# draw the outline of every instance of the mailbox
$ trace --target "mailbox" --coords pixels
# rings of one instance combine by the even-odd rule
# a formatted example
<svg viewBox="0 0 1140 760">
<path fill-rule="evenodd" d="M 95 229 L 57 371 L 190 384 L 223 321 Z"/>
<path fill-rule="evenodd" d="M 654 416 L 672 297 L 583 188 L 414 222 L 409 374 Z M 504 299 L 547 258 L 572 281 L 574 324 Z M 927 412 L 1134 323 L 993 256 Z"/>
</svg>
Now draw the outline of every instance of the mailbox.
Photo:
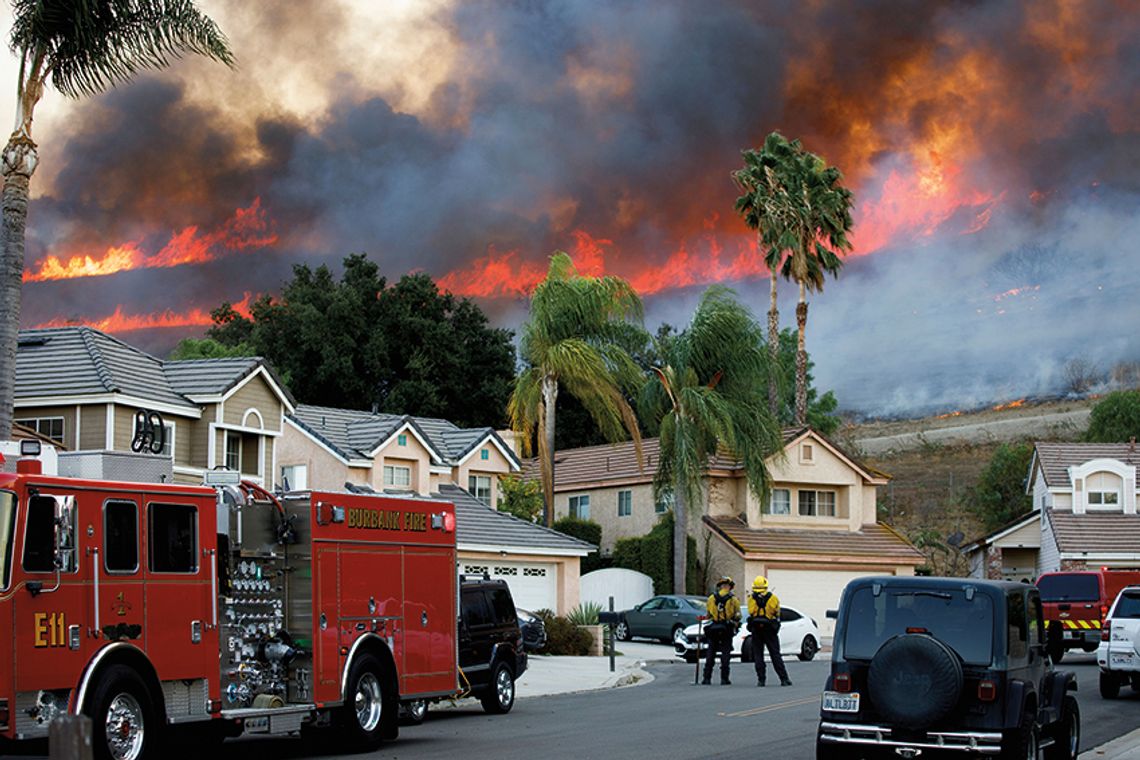
<svg viewBox="0 0 1140 760">
<path fill-rule="evenodd" d="M 621 613 L 618 612 L 602 611 L 598 615 L 598 623 L 604 625 L 617 625 L 621 619 Z"/>
</svg>

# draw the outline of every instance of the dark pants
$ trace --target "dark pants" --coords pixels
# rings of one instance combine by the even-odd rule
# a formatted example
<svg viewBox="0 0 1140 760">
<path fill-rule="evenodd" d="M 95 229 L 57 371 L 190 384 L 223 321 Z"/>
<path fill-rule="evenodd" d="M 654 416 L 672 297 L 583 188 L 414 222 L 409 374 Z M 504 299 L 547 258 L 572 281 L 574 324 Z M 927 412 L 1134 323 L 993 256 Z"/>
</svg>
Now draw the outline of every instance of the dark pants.
<svg viewBox="0 0 1140 760">
<path fill-rule="evenodd" d="M 756 674 L 759 682 L 763 684 L 766 680 L 766 667 L 764 659 L 764 648 L 768 651 L 774 671 L 781 682 L 788 680 L 786 668 L 781 655 L 778 637 L 778 633 L 769 626 L 760 626 L 753 629 L 752 640 L 752 650 Z"/>
<path fill-rule="evenodd" d="M 720 632 L 713 632 L 706 634 L 708 642 L 704 667 L 704 680 L 711 680 L 712 672 L 717 653 L 720 653 L 720 675 L 722 680 L 729 680 L 732 639 L 732 634 L 728 630 Z"/>
</svg>

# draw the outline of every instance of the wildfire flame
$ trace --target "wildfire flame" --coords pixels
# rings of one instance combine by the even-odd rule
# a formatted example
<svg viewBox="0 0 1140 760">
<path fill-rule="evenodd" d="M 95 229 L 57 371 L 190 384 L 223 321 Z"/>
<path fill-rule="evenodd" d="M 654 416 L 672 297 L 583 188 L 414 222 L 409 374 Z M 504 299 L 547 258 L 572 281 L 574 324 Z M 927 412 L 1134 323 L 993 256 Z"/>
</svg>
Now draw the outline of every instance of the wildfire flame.
<svg viewBox="0 0 1140 760">
<path fill-rule="evenodd" d="M 1019 408 L 1025 406 L 1026 402 L 1025 397 L 1005 404 L 1000 404 L 993 407 L 993 411 L 1002 411 L 1010 409 Z"/>
<path fill-rule="evenodd" d="M 944 419 L 957 417 L 962 416 L 963 412 L 959 410 L 954 411 L 938 415 L 935 416 L 935 419 Z"/>
<path fill-rule="evenodd" d="M 51 254 L 40 261 L 37 271 L 25 270 L 24 282 L 55 280 L 108 275 L 123 271 L 145 268 L 163 268 L 210 261 L 232 252 L 264 248 L 277 243 L 277 236 L 272 230 L 272 224 L 261 205 L 260 198 L 256 198 L 248 208 L 239 208 L 220 228 L 201 234 L 197 225 L 189 226 L 173 234 L 167 244 L 155 254 L 149 256 L 139 248 L 136 241 L 108 248 L 102 256 L 96 257 L 89 254 L 77 254 L 63 259 Z"/>
<path fill-rule="evenodd" d="M 127 314 L 120 304 L 111 315 L 97 318 L 59 318 L 37 325 L 36 328 L 50 328 L 82 325 L 91 327 L 107 333 L 122 333 L 145 329 L 207 326 L 213 324 L 208 310 L 195 308 L 183 313 L 178 313 L 171 310 L 146 314 Z M 241 301 L 232 305 L 233 309 L 241 315 L 248 318 L 250 314 L 250 303 L 254 296 L 251 292 L 246 292 Z"/>
</svg>

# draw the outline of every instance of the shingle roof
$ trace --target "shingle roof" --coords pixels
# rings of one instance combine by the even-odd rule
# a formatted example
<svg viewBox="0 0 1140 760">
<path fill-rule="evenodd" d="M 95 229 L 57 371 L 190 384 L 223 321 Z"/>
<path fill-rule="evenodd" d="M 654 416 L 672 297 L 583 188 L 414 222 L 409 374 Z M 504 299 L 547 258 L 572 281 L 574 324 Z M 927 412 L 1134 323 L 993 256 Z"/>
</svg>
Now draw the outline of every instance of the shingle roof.
<svg viewBox="0 0 1140 760">
<path fill-rule="evenodd" d="M 480 442 L 490 437 L 497 441 L 509 454 L 513 462 L 518 463 L 510 447 L 501 440 L 492 428 L 460 428 L 447 420 L 406 415 L 396 415 L 300 404 L 289 417 L 305 430 L 332 448 L 345 459 L 368 459 L 371 452 L 405 424 L 409 424 L 422 436 L 445 463 L 454 464 Z"/>
<path fill-rule="evenodd" d="M 485 505 L 464 489 L 453 485 L 441 484 L 439 493 L 434 496 L 454 503 L 456 511 L 456 528 L 457 542 L 461 549 L 466 545 L 494 545 L 520 547 L 538 550 L 549 549 L 576 551 L 584 555 L 596 549 L 594 545 L 543 526 L 530 523 L 506 513 L 495 510 Z"/>
<path fill-rule="evenodd" d="M 1050 510 L 1048 515 L 1060 551 L 1064 553 L 1126 553 L 1140 556 L 1140 515 L 1133 515 L 1117 513 L 1089 513 L 1077 515 L 1071 511 Z"/>
<path fill-rule="evenodd" d="M 1078 466 L 1094 459 L 1104 458 L 1117 460 L 1131 466 L 1140 466 L 1140 453 L 1133 444 L 1126 443 L 1112 444 L 1090 443 L 1070 443 L 1036 442 L 1034 458 L 1037 466 L 1041 466 L 1047 487 L 1065 488 L 1071 486 L 1068 468 Z"/>
<path fill-rule="evenodd" d="M 88 327 L 64 327 L 20 331 L 16 372 L 16 401 L 29 398 L 120 393 L 194 410 L 199 408 L 173 389 L 160 360 L 111 336 Z"/>
<path fill-rule="evenodd" d="M 562 490 L 579 487 L 583 484 L 600 482 L 645 483 L 652 482 L 660 456 L 659 438 L 643 438 L 642 443 L 642 460 L 639 468 L 633 441 L 560 450 L 555 455 L 555 489 Z M 738 460 L 719 454 L 710 461 L 711 468 L 722 470 L 739 470 L 741 466 Z M 524 462 L 523 477 L 529 479 L 538 479 L 540 475 L 537 457 Z M 810 428 L 792 428 L 783 431 L 783 445 L 787 446 L 810 430 Z M 877 477 L 881 475 L 853 459 L 832 442 L 812 431 L 864 472 Z"/>
<path fill-rule="evenodd" d="M 67 327 L 24 330 L 19 333 L 16 378 L 16 400 L 31 398 L 94 395 L 119 393 L 192 410 L 201 408 L 190 397 L 223 394 L 263 366 L 288 399 L 288 392 L 260 357 L 164 361 L 104 333 L 86 326 Z"/>
<path fill-rule="evenodd" d="M 883 524 L 865 525 L 857 532 L 749 528 L 745 522 L 736 517 L 705 517 L 704 522 L 711 527 L 744 554 L 771 557 L 775 555 L 799 555 L 822 558 L 857 557 L 865 561 L 889 564 L 915 564 L 925 562 L 925 557 L 905 539 Z"/>
</svg>

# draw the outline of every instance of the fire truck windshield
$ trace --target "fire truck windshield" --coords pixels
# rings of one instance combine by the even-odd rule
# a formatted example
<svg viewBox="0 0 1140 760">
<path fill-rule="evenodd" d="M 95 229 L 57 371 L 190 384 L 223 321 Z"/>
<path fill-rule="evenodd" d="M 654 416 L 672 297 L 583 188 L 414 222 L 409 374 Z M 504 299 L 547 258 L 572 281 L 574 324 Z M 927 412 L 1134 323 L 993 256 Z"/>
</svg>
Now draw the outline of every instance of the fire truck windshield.
<svg viewBox="0 0 1140 760">
<path fill-rule="evenodd" d="M 0 588 L 8 589 L 11 572 L 12 555 L 16 509 L 16 495 L 10 492 L 0 491 L 0 572 L 2 572 L 2 582 Z"/>
</svg>

